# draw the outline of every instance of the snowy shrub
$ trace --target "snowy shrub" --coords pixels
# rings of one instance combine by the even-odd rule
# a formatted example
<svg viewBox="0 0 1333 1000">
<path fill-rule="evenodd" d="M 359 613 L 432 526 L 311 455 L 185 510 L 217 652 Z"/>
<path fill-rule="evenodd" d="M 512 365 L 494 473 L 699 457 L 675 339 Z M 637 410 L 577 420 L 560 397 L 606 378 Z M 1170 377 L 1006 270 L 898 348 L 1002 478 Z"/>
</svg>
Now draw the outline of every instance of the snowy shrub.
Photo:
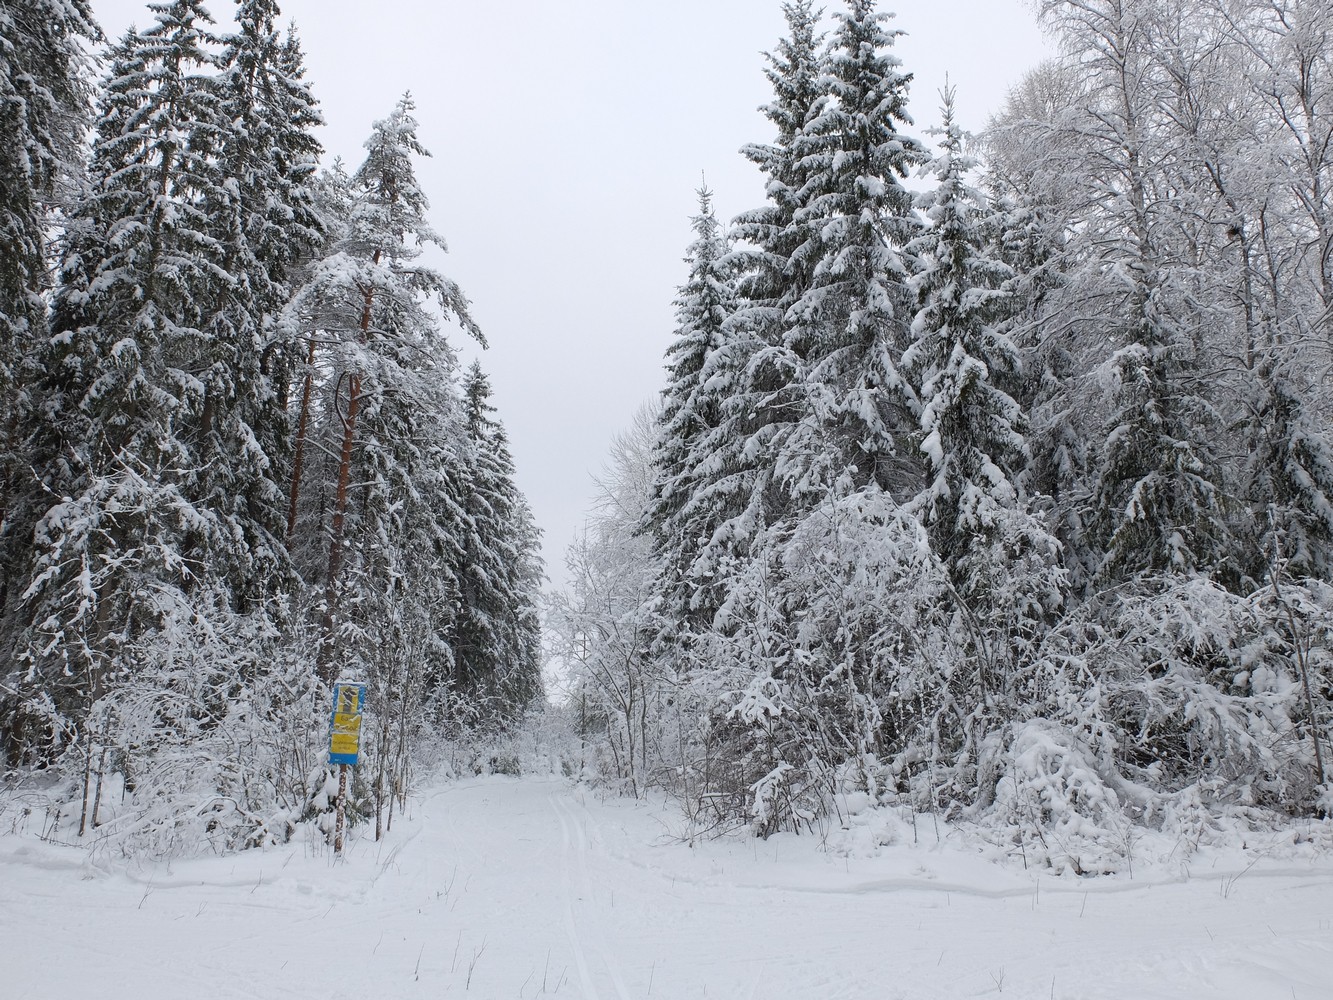
<svg viewBox="0 0 1333 1000">
<path fill-rule="evenodd" d="M 989 819 L 1004 829 L 1011 830 L 1014 844 L 1027 865 L 1047 867 L 1057 873 L 1069 869 L 1080 875 L 1117 870 L 1130 836 L 1130 821 L 1125 815 L 1122 801 L 1100 771 L 1098 755 L 1062 726 L 1034 719 L 1017 727 L 1009 747 L 1008 764 L 998 782 Z"/>
<path fill-rule="evenodd" d="M 1185 860 L 1197 847 L 1225 839 L 1218 817 L 1227 817 L 1226 829 L 1265 828 L 1278 821 L 1272 813 L 1318 810 L 1313 732 L 1327 742 L 1327 698 L 1314 702 L 1318 723 L 1312 730 L 1301 675 L 1307 669 L 1313 678 L 1312 691 L 1324 690 L 1324 663 L 1310 643 L 1328 632 L 1327 587 L 1313 584 L 1262 589 L 1242 598 L 1201 577 L 1167 577 L 1120 588 L 1114 599 L 1088 605 L 1067 616 L 1047 637 L 1028 679 L 1029 700 L 1005 750 L 994 803 L 974 816 L 982 824 L 1010 830 L 1029 861 L 1035 849 L 1042 864 L 1086 871 L 1113 869 L 1130 854 L 1132 827 L 1162 831 L 1176 846 L 1176 861 Z"/>
<path fill-rule="evenodd" d="M 328 772 L 322 757 L 327 745 L 327 690 L 314 680 L 308 659 L 294 655 L 271 626 L 269 615 L 237 616 L 204 595 L 193 606 L 174 600 L 158 606 L 160 626 L 118 650 L 126 673 L 114 689 L 96 700 L 82 720 L 69 722 L 66 750 L 42 773 L 64 777 L 44 794 L 51 806 L 66 817 L 62 836 L 86 836 L 104 847 L 135 855 L 180 856 L 206 851 L 221 852 L 285 841 L 317 811 L 314 802 Z"/>
<path fill-rule="evenodd" d="M 1167 793 L 1203 780 L 1222 798 L 1245 804 L 1291 807 L 1311 802 L 1315 783 L 1314 734 L 1327 743 L 1327 714 L 1316 700 L 1313 726 L 1301 676 L 1304 670 L 1317 675 L 1321 666 L 1312 646 L 1329 628 L 1326 604 L 1312 598 L 1320 591 L 1288 586 L 1280 603 L 1269 586 L 1241 598 L 1204 577 L 1179 577 L 1145 583 L 1105 609 L 1107 633 L 1086 652 L 1089 672 L 1105 685 L 1109 723 L 1117 729 L 1117 760 L 1126 775 Z M 1314 676 L 1311 692 L 1320 690 L 1320 677 Z"/>
</svg>

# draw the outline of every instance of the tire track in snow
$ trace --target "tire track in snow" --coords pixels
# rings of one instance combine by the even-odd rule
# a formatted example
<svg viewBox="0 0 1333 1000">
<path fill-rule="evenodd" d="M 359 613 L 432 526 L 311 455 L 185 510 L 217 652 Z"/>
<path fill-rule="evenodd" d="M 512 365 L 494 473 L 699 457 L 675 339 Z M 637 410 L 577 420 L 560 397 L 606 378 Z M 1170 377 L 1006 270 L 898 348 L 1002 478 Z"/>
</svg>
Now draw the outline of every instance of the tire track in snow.
<svg viewBox="0 0 1333 1000">
<path fill-rule="evenodd" d="M 577 870 L 578 889 L 582 898 L 593 904 L 594 898 L 587 863 L 588 844 L 586 835 L 578 818 L 566 802 L 555 794 L 549 798 L 560 822 L 562 833 L 562 863 L 566 886 L 566 914 L 569 932 L 588 997 L 596 999 L 598 995 L 587 970 L 586 961 L 573 911 L 574 878 L 571 872 L 571 853 Z M 599 915 L 594 912 L 591 931 L 593 950 L 608 974 L 619 1000 L 630 1000 L 630 996 L 622 977 L 618 966 L 606 944 Z"/>
</svg>

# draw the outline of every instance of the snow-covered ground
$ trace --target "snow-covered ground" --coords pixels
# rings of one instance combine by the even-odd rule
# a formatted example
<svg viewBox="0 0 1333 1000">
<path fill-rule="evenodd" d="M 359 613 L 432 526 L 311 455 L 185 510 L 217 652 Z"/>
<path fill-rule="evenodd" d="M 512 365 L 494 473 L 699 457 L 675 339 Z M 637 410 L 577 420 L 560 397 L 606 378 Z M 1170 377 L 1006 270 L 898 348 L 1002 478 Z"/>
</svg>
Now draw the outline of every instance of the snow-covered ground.
<svg viewBox="0 0 1333 1000">
<path fill-rule="evenodd" d="M 383 843 L 355 838 L 343 862 L 307 845 L 146 868 L 24 836 L 0 837 L 0 995 L 11 1000 L 233 998 L 433 998 L 464 994 L 500 1000 L 546 996 L 603 1000 L 702 998 L 919 1000 L 978 996 L 1126 1000 L 1159 998 L 1333 999 L 1333 858 L 1312 862 L 1247 861 L 1243 854 L 1196 857 L 1188 879 L 1153 873 L 1092 879 L 1040 876 L 987 861 L 980 854 L 929 843 L 891 847 L 873 859 L 847 859 L 821 852 L 816 837 L 681 842 L 679 817 L 668 807 L 602 800 L 560 781 L 495 777 L 447 784 L 426 793 Z"/>
</svg>

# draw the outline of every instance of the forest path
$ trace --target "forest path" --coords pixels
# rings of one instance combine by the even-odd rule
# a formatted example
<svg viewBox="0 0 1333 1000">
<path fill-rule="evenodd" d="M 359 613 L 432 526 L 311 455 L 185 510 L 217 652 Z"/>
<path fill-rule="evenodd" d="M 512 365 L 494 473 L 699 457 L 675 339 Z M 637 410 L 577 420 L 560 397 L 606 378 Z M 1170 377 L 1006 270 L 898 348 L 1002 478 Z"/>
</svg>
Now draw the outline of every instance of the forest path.
<svg viewBox="0 0 1333 1000">
<path fill-rule="evenodd" d="M 819 1000 L 947 1000 L 974 996 L 1108 1000 L 1198 997 L 1243 1000 L 1329 1000 L 1333 992 L 1333 858 L 1315 865 L 1197 866 L 1190 881 L 1034 877 L 957 849 L 930 844 L 895 846 L 872 860 L 846 860 L 821 853 L 815 837 L 685 842 L 679 813 L 665 805 L 600 799 L 563 781 L 495 777 L 449 783 L 426 793 L 378 844 L 359 828 L 340 862 L 320 844 L 144 867 L 23 836 L 0 836 L 0 996 L 8 1000 L 54 1000 L 83 995 L 141 1000 L 189 998 L 496 998 Z"/>
</svg>

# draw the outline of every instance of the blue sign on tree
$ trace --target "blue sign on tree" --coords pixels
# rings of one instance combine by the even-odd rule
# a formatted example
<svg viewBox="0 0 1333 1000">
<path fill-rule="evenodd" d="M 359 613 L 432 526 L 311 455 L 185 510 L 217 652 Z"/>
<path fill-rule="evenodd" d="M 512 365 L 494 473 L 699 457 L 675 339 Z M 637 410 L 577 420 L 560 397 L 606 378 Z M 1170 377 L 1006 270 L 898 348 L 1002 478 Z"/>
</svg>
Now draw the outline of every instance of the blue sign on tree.
<svg viewBox="0 0 1333 1000">
<path fill-rule="evenodd" d="M 334 765 L 357 765 L 359 756 L 359 740 L 366 689 L 366 684 L 350 683 L 338 683 L 334 685 L 333 709 L 331 720 L 329 762 Z"/>
</svg>

